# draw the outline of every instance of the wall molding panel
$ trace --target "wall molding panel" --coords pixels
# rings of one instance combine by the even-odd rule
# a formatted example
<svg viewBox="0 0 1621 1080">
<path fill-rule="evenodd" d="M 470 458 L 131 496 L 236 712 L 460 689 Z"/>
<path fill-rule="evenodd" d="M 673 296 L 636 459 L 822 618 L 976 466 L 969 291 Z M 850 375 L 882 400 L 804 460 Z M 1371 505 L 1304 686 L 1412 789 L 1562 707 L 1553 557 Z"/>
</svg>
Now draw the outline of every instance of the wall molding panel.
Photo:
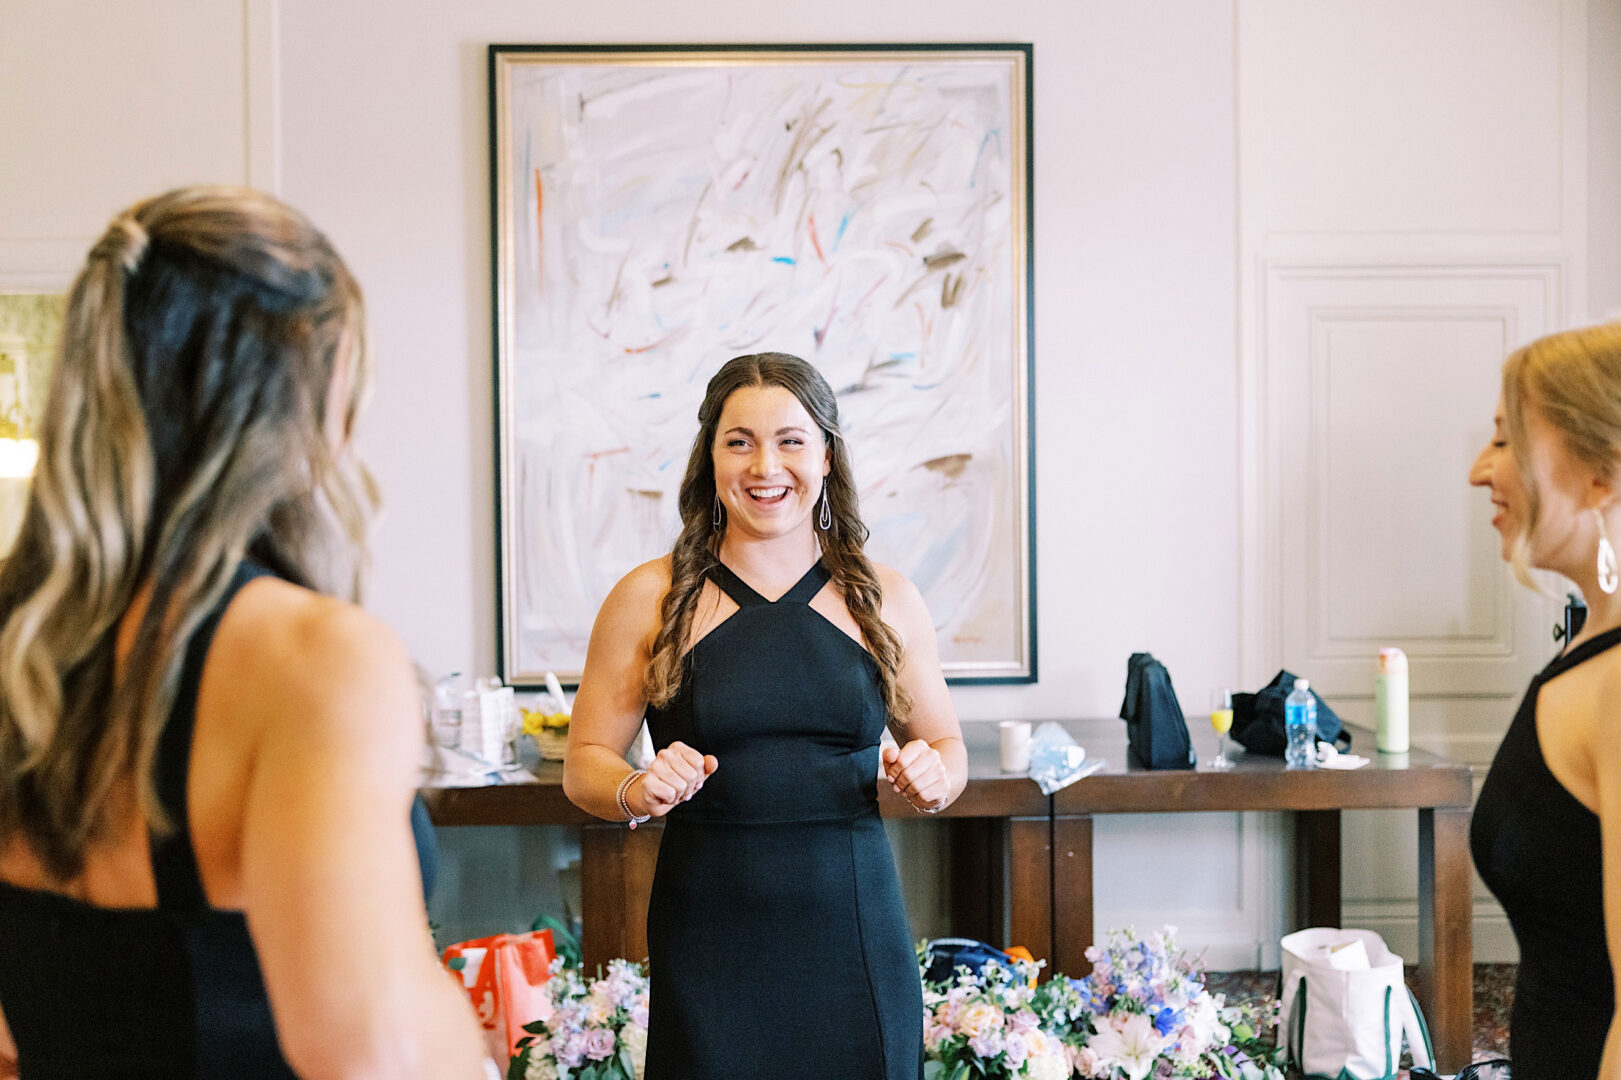
<svg viewBox="0 0 1621 1080">
<path fill-rule="evenodd" d="M 0 289 L 53 292 L 66 289 L 107 218 L 134 199 L 189 182 L 241 183 L 278 193 L 281 181 L 279 0 L 168 0 L 163 18 L 141 7 L 110 6 L 94 0 L 58 0 L 48 5 L 12 5 L 6 10 L 7 34 L 0 38 L 0 100 L 28 101 L 37 107 L 0 114 L 0 144 L 49 149 L 13 155 L 0 179 Z"/>
<path fill-rule="evenodd" d="M 1554 649 L 1548 634 L 1560 604 L 1517 585 L 1503 563 L 1486 498 L 1465 482 L 1470 464 L 1489 438 L 1501 359 L 1515 347 L 1580 320 L 1586 302 L 1587 0 L 1513 0 L 1484 8 L 1447 0 L 1361 19 L 1349 9 L 1305 9 L 1282 0 L 1238 0 L 1240 547 L 1240 666 L 1244 682 L 1264 683 L 1280 666 L 1308 677 L 1349 721 L 1369 725 L 1377 648 L 1399 646 L 1410 655 L 1414 743 L 1475 765 L 1483 776 L 1525 686 Z M 1417 939 L 1411 871 L 1393 853 L 1411 848 L 1410 827 L 1384 816 L 1347 831 L 1344 865 L 1363 868 L 1361 897 L 1346 897 L 1345 920 L 1385 932 L 1398 950 Z M 1480 889 L 1476 917 L 1476 959 L 1511 959 L 1513 942 L 1500 911 Z M 1480 35 L 1460 50 L 1448 26 L 1467 15 Z M 1476 98 L 1452 97 L 1454 86 L 1480 90 Z"/>
<path fill-rule="evenodd" d="M 1499 553 L 1479 527 L 1480 499 L 1464 485 L 1466 470 L 1479 446 L 1456 438 L 1434 447 L 1449 429 L 1488 433 L 1497 366 L 1508 350 L 1548 330 L 1559 307 L 1560 266 L 1541 264 L 1369 266 L 1270 264 L 1268 270 L 1266 347 L 1260 358 L 1279 454 L 1266 468 L 1280 480 L 1263 516 L 1277 532 L 1277 607 L 1269 615 L 1283 628 L 1283 667 L 1306 673 L 1329 695 L 1371 693 L 1373 658 L 1381 645 L 1402 646 L 1416 666 L 1415 693 L 1514 693 L 1525 685 L 1516 641 L 1537 646 L 1543 606 L 1502 574 Z M 1436 587 L 1449 574 L 1456 578 L 1450 590 Z M 1446 366 L 1425 375 L 1415 367 Z"/>
</svg>

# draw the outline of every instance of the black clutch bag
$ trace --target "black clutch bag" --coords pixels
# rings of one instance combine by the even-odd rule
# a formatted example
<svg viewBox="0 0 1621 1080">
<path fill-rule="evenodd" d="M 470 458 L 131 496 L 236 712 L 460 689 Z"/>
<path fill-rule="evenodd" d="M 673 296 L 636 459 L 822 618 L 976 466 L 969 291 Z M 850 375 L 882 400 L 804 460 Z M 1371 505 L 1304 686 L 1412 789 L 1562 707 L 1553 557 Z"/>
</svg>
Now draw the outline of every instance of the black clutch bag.
<svg viewBox="0 0 1621 1080">
<path fill-rule="evenodd" d="M 1128 663 L 1128 676 L 1120 716 L 1127 723 L 1130 754 L 1138 765 L 1151 769 L 1191 769 L 1197 764 L 1185 718 L 1177 698 L 1168 672 L 1163 664 L 1147 653 L 1134 653 Z"/>
<path fill-rule="evenodd" d="M 1233 698 L 1233 714 L 1232 737 L 1249 752 L 1276 757 L 1284 757 L 1286 742 L 1284 701 L 1293 689 L 1296 676 L 1285 670 L 1279 672 L 1268 686 L 1255 693 L 1234 693 Z M 1351 737 L 1344 729 L 1340 719 L 1313 690 L 1308 690 L 1315 702 L 1317 733 L 1319 741 L 1334 743 L 1341 752 L 1350 749 Z"/>
</svg>

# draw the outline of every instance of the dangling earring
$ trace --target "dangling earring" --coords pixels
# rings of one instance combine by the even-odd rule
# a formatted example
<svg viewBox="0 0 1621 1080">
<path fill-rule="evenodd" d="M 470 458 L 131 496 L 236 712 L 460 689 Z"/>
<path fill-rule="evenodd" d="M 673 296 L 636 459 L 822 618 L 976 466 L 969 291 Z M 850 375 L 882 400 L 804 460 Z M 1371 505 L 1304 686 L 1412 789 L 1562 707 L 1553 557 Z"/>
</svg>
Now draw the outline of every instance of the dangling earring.
<svg viewBox="0 0 1621 1080">
<path fill-rule="evenodd" d="M 1607 594 L 1613 594 L 1621 584 L 1621 574 L 1618 574 L 1616 553 L 1608 537 L 1604 518 L 1601 511 L 1595 507 L 1594 512 L 1599 534 L 1597 557 L 1598 584 L 1602 591 Z"/>
<path fill-rule="evenodd" d="M 712 517 L 712 526 L 717 529 L 721 528 L 724 520 L 722 504 L 717 491 L 714 497 L 714 501 Z"/>
<path fill-rule="evenodd" d="M 826 482 L 824 481 L 818 524 L 823 531 L 827 531 L 831 528 L 832 520 L 828 498 Z"/>
</svg>

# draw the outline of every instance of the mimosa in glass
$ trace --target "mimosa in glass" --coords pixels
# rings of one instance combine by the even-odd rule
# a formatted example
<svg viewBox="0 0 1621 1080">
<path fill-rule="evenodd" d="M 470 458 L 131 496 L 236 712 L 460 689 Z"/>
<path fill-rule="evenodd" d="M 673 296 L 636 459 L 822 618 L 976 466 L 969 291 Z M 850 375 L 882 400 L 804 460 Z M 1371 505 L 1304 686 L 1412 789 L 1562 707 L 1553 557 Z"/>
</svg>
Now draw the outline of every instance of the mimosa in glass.
<svg viewBox="0 0 1621 1080">
<path fill-rule="evenodd" d="M 1212 690 L 1210 714 L 1212 727 L 1218 735 L 1218 752 L 1216 757 L 1209 762 L 1209 768 L 1216 770 L 1225 770 L 1234 767 L 1226 752 L 1226 735 L 1230 730 L 1233 722 L 1232 691 L 1224 688 Z"/>
</svg>

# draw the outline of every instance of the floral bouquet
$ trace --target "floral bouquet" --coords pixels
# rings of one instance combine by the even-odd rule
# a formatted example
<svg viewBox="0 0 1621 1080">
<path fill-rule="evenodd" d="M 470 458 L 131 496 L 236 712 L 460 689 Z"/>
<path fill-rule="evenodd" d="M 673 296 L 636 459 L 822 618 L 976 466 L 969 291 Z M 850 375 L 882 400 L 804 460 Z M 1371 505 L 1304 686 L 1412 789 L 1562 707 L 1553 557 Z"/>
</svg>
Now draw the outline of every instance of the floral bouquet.
<svg viewBox="0 0 1621 1080">
<path fill-rule="evenodd" d="M 1068 980 L 1056 979 L 1037 985 L 1041 963 L 1025 959 L 1010 959 L 1008 963 L 987 962 L 977 975 L 962 967 L 953 981 L 924 984 L 926 1080 L 1012 1080 L 1067 1080 L 1071 1076 L 1074 1049 L 1068 1042 L 1075 1021 L 1082 1017 L 1083 1000 Z"/>
<path fill-rule="evenodd" d="M 1198 963 L 1176 948 L 1174 926 L 1139 940 L 1132 930 L 1110 932 L 1106 948 L 1090 947 L 1085 954 L 1094 965 L 1091 976 L 1069 982 L 1086 1014 L 1084 1043 L 1073 1056 L 1077 1074 L 1098 1080 L 1180 1080 L 1184 1078 L 1230 1077 L 1245 1080 L 1282 1080 L 1283 1074 L 1272 1065 L 1261 1049 L 1254 1018 L 1243 1009 L 1226 1009 L 1222 997 L 1209 995 Z M 1233 1045 L 1235 1027 L 1242 1021 L 1250 1038 L 1240 1046 Z"/>
<path fill-rule="evenodd" d="M 606 975 L 587 982 L 576 967 L 566 967 L 561 960 L 553 961 L 547 986 L 551 1016 L 523 1027 L 530 1035 L 520 1041 L 507 1071 L 507 1080 L 640 1080 L 645 1068 L 649 999 L 649 983 L 642 965 L 619 959 L 609 962 Z"/>
</svg>

